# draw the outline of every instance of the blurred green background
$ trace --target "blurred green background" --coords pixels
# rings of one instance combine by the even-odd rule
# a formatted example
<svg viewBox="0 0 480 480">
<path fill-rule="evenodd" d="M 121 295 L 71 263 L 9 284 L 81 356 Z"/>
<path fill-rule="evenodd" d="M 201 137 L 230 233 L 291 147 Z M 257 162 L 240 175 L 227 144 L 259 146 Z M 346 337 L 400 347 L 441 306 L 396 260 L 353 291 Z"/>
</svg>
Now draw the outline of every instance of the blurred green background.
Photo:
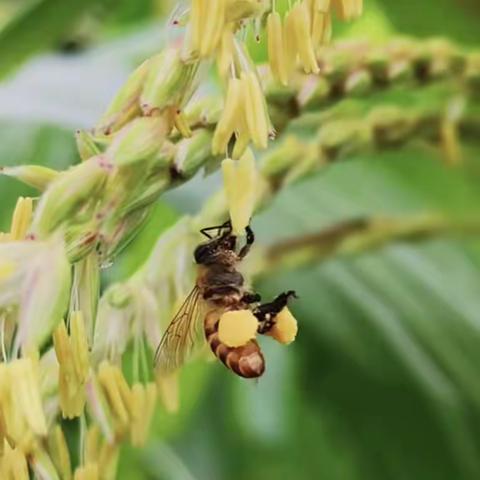
<svg viewBox="0 0 480 480">
<path fill-rule="evenodd" d="M 148 446 L 143 451 L 123 448 L 118 479 L 217 479 L 440 480 L 480 479 L 480 242 L 438 239 L 415 245 L 397 244 L 351 258 L 335 259 L 297 271 L 264 278 L 257 288 L 266 297 L 294 287 L 301 297 L 293 307 L 301 326 L 297 342 L 286 348 L 264 341 L 269 370 L 257 384 L 241 381 L 216 364 L 188 366 L 182 374 L 181 411 L 174 417 L 159 410 Z M 93 125 L 113 94 L 136 64 L 162 47 L 175 33 L 166 25 L 174 1 L 151 0 L 0 0 L 0 166 L 33 163 L 62 168 L 78 161 L 72 131 Z M 354 157 L 283 191 L 273 204 L 253 221 L 261 243 L 313 231 L 339 221 L 365 214 L 399 215 L 434 210 L 453 216 L 479 211 L 480 204 L 480 138 L 463 145 L 464 165 L 454 170 L 441 163 L 439 150 L 416 142 L 398 150 Z M 421 1 L 367 0 L 364 16 L 353 24 L 335 26 L 335 37 L 367 38 L 381 44 L 394 36 L 445 37 L 466 48 L 480 47 L 480 3 L 476 0 L 427 0 Z M 199 204 L 219 183 L 217 175 L 199 178 L 162 198 L 146 228 L 114 267 L 105 272 L 105 282 L 127 276 L 147 256 L 157 236 L 185 212 L 195 212 Z M 13 180 L 0 178 L 0 229 L 6 229 L 17 196 L 34 193 Z M 408 108 L 425 99 L 423 91 L 394 92 L 388 99 Z M 358 101 L 366 108 L 382 102 L 382 92 Z M 264 43 L 252 46 L 257 59 L 265 58 Z"/>
</svg>

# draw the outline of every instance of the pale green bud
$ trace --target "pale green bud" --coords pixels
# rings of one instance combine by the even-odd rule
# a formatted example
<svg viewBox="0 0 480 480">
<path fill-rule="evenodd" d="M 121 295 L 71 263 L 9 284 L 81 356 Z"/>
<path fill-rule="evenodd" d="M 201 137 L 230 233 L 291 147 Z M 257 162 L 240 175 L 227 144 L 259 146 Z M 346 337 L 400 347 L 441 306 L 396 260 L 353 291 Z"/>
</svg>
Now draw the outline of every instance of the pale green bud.
<svg viewBox="0 0 480 480">
<path fill-rule="evenodd" d="M 135 211 L 149 206 L 159 198 L 159 196 L 171 186 L 171 178 L 169 170 L 162 173 L 158 173 L 148 182 L 146 186 L 142 187 L 142 192 L 127 203 L 121 210 L 121 215 L 124 216 Z"/>
<path fill-rule="evenodd" d="M 212 133 L 205 129 L 200 129 L 195 132 L 191 138 L 184 139 L 177 144 L 177 150 L 172 170 L 174 172 L 174 177 L 177 176 L 183 180 L 193 177 L 212 155 L 211 151 Z"/>
<path fill-rule="evenodd" d="M 106 158 L 112 163 L 119 167 L 130 166 L 137 162 L 148 160 L 159 151 L 168 133 L 168 126 L 166 120 L 162 117 L 142 117 L 134 120 L 124 127 L 115 137 L 105 154 Z"/>
<path fill-rule="evenodd" d="M 7 167 L 0 167 L 0 175 L 3 175 L 15 178 L 30 186 L 35 188 L 42 192 L 61 174 L 57 171 L 44 166 L 34 165 L 21 165 L 23 166 Z"/>
<path fill-rule="evenodd" d="M 181 58 L 179 51 L 174 48 L 166 48 L 163 52 L 151 59 L 151 66 L 142 92 L 140 101 L 143 112 L 148 115 L 155 111 L 161 111 L 168 107 L 172 107 L 181 109 L 185 103 L 189 100 L 196 87 L 196 80 L 199 64 L 198 62 L 185 63 Z"/>
<path fill-rule="evenodd" d="M 102 156 L 98 156 L 90 159 L 69 169 L 50 184 L 48 188 L 42 196 L 35 213 L 32 229 L 34 233 L 42 237 L 52 231 L 57 227 L 84 204 L 95 198 L 101 190 L 113 166 Z"/>
<path fill-rule="evenodd" d="M 140 103 L 139 98 L 151 64 L 151 59 L 144 62 L 132 73 L 123 86 L 118 92 L 105 113 L 100 120 L 96 130 L 108 135 L 118 130 L 134 118 L 141 114 Z"/>
<path fill-rule="evenodd" d="M 101 151 L 92 134 L 87 131 L 83 130 L 76 130 L 75 137 L 78 151 L 82 160 L 87 160 L 92 157 L 99 155 Z"/>
</svg>

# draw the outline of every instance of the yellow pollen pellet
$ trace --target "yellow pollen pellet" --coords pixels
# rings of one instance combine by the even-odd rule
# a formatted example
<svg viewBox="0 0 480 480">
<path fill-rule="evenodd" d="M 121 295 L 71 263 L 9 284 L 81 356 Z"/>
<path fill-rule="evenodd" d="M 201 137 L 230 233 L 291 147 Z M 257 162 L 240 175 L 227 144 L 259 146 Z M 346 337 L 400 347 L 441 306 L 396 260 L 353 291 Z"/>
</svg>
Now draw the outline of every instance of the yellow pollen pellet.
<svg viewBox="0 0 480 480">
<path fill-rule="evenodd" d="M 226 311 L 220 318 L 218 328 L 218 333 L 220 341 L 231 347 L 237 347 L 245 345 L 249 341 L 255 338 L 257 333 L 258 323 L 257 319 L 250 310 L 237 310 L 235 311 Z"/>
</svg>

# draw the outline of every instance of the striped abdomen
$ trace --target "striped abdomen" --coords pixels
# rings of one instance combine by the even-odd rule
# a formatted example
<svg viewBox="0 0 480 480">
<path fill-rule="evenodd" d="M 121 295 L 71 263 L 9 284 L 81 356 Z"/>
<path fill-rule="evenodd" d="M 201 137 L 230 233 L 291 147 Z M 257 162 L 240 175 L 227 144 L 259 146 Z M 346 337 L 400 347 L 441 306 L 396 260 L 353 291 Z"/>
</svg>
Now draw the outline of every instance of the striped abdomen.
<svg viewBox="0 0 480 480">
<path fill-rule="evenodd" d="M 207 314 L 205 321 L 205 335 L 212 351 L 219 360 L 228 368 L 238 375 L 245 378 L 256 378 L 261 376 L 265 370 L 265 360 L 258 344 L 255 340 L 249 341 L 246 345 L 239 347 L 229 347 L 220 341 L 218 334 L 219 311 L 214 311 Z"/>
</svg>

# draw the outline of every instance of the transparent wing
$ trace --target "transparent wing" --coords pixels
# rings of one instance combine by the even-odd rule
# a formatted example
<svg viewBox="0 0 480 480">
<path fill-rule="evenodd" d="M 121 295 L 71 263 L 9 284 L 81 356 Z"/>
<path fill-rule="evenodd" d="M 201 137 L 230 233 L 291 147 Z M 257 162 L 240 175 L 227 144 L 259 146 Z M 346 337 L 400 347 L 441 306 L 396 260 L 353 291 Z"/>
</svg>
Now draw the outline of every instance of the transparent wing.
<svg viewBox="0 0 480 480">
<path fill-rule="evenodd" d="M 171 373 L 183 365 L 191 353 L 198 337 L 199 321 L 203 307 L 203 300 L 201 296 L 199 288 L 195 286 L 188 296 L 171 322 L 164 334 L 156 351 L 155 358 L 155 367 L 165 374 Z"/>
</svg>

